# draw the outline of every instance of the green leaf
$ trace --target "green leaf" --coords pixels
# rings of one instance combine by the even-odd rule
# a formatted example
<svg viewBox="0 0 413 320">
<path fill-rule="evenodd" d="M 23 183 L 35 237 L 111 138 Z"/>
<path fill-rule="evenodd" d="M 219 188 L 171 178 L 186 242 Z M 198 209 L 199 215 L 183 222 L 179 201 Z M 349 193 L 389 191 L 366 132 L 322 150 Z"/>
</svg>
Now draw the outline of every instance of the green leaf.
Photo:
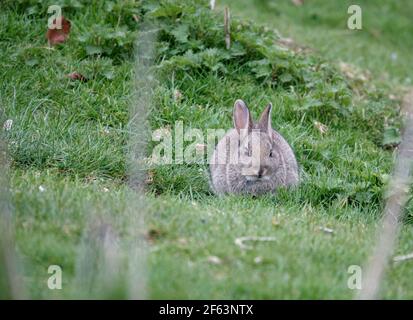
<svg viewBox="0 0 413 320">
<path fill-rule="evenodd" d="M 242 56 L 246 54 L 246 51 L 243 46 L 238 42 L 234 42 L 236 43 L 233 43 L 230 49 L 230 55 L 235 57 Z"/>
<path fill-rule="evenodd" d="M 198 54 L 194 54 L 191 50 L 186 52 L 183 56 L 175 56 L 168 60 L 163 61 L 160 67 L 163 68 L 179 68 L 185 70 L 187 70 L 191 68 L 196 68 L 200 67 L 201 62 L 201 58 Z"/>
<path fill-rule="evenodd" d="M 172 30 L 171 33 L 175 38 L 178 42 L 183 43 L 187 43 L 188 41 L 189 30 L 189 26 L 186 24 L 182 24 Z"/>
<path fill-rule="evenodd" d="M 85 48 L 87 55 L 89 55 L 102 54 L 103 52 L 103 51 L 102 47 L 91 45 L 87 45 Z"/>
<path fill-rule="evenodd" d="M 194 65 L 199 65 L 201 62 L 201 56 L 200 58 L 199 54 L 195 54 L 190 50 L 184 54 L 184 57 Z"/>
<path fill-rule="evenodd" d="M 171 3 L 163 3 L 162 5 L 151 12 L 150 15 L 157 18 L 164 17 L 169 17 L 176 18 L 182 11 L 182 7 L 178 5 Z"/>
<path fill-rule="evenodd" d="M 252 61 L 247 64 L 251 69 L 251 71 L 255 74 L 256 78 L 259 78 L 271 76 L 272 70 L 269 60 L 265 59 L 260 59 L 262 60 L 258 60 Z"/>
<path fill-rule="evenodd" d="M 279 80 L 283 83 L 287 83 L 293 81 L 293 76 L 289 73 L 283 73 L 279 78 Z"/>
<path fill-rule="evenodd" d="M 104 77 L 109 80 L 113 80 L 114 79 L 116 74 L 115 74 L 114 70 L 107 70 L 103 72 Z"/>
<path fill-rule="evenodd" d="M 83 43 L 88 42 L 90 38 L 90 34 L 83 34 L 77 37 L 78 41 Z"/>
<path fill-rule="evenodd" d="M 322 107 L 325 104 L 322 101 L 314 99 L 315 98 L 308 98 L 303 104 L 300 109 L 304 110 L 308 110 L 310 109 Z"/>
<path fill-rule="evenodd" d="M 223 54 L 219 49 L 215 48 L 210 48 L 201 52 L 200 55 L 202 59 L 202 63 L 210 69 L 214 71 L 218 70 L 222 64 L 218 65 L 223 58 Z"/>
<path fill-rule="evenodd" d="M 394 127 L 389 127 L 384 130 L 383 141 L 383 146 L 393 146 L 399 144 L 401 141 L 401 137 L 399 129 Z"/>
<path fill-rule="evenodd" d="M 31 6 L 27 8 L 26 13 L 28 15 L 34 15 L 38 13 L 39 11 L 39 10 L 37 6 Z"/>
<path fill-rule="evenodd" d="M 116 4 L 112 1 L 109 1 L 105 3 L 105 11 L 108 12 L 112 12 L 115 5 Z"/>
<path fill-rule="evenodd" d="M 25 64 L 31 67 L 38 65 L 39 61 L 37 58 L 32 58 L 27 60 L 26 60 Z"/>
</svg>

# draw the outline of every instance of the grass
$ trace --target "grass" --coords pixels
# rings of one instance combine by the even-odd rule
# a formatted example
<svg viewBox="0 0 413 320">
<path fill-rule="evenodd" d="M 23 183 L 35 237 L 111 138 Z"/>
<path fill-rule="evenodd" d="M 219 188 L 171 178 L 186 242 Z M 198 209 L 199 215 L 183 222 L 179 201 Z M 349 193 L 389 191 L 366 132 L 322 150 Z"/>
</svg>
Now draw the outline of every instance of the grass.
<svg viewBox="0 0 413 320">
<path fill-rule="evenodd" d="M 128 110 L 133 98 L 133 43 L 140 26 L 131 18 L 133 14 L 147 20 L 150 11 L 160 27 L 156 71 L 159 77 L 150 118 L 151 128 L 168 127 L 181 120 L 186 128 L 230 128 L 232 103 L 239 97 L 247 101 L 255 118 L 269 100 L 274 104 L 273 126 L 292 144 L 302 169 L 302 185 L 295 191 L 281 190 L 276 196 L 216 198 L 209 190 L 205 164 L 170 165 L 151 168 L 153 180 L 147 187 L 145 202 L 147 211 L 145 224 L 150 242 L 147 260 L 148 298 L 299 298 L 307 299 L 352 298 L 355 292 L 347 287 L 349 265 L 363 265 L 371 250 L 383 203 L 383 192 L 391 170 L 394 148 L 383 140 L 390 131 L 397 133 L 400 126 L 398 115 L 401 86 L 409 84 L 408 50 L 412 41 L 400 31 L 413 26 L 406 19 L 407 9 L 396 1 L 384 7 L 375 3 L 362 4 L 365 29 L 354 35 L 345 29 L 346 10 L 335 10 L 330 2 L 305 3 L 302 8 L 293 7 L 289 1 L 271 2 L 230 1 L 232 16 L 245 16 L 269 27 L 275 27 L 298 42 L 317 48 L 317 52 L 297 54 L 273 45 L 279 35 L 244 20 L 233 19 L 233 46 L 230 52 L 225 52 L 222 34 L 222 15 L 186 1 L 157 3 L 146 0 L 141 4 L 130 1 L 100 2 L 65 1 L 64 15 L 72 21 L 73 29 L 68 42 L 52 49 L 46 47 L 47 6 L 36 1 L 4 2 L 0 15 L 0 75 L 5 80 L 0 87 L 0 102 L 13 125 L 7 136 L 11 160 L 11 196 L 14 205 L 17 249 L 24 267 L 24 283 L 33 298 L 114 297 L 80 288 L 78 281 L 79 254 L 92 217 L 101 216 L 114 222 L 121 237 L 127 239 L 131 191 L 127 185 L 125 153 L 128 140 Z M 390 267 L 382 292 L 384 298 L 413 298 L 411 261 Z M 353 63 L 373 74 L 367 82 L 347 77 L 335 64 L 340 60 Z M 52 263 L 63 267 L 63 290 L 53 291 L 47 288 L 47 269 Z M 234 242 L 238 236 L 275 236 L 276 242 L 254 244 L 252 250 L 241 250 Z M 412 252 L 413 231 L 407 221 L 402 228 L 396 254 Z M 85 83 L 72 81 L 65 76 L 75 70 L 90 79 Z M 328 132 L 323 135 L 314 124 L 315 120 L 327 126 Z M 334 229 L 333 235 L 321 231 L 320 226 Z M 209 256 L 219 257 L 219 264 L 210 263 Z M 182 99 L 173 98 L 177 89 L 182 93 Z M 388 59 L 396 51 L 397 61 Z"/>
<path fill-rule="evenodd" d="M 409 52 L 413 45 L 413 40 L 408 35 L 408 30 L 412 31 L 411 15 L 412 5 L 409 1 L 378 1 L 374 3 L 362 0 L 357 3 L 362 8 L 362 30 L 358 31 L 348 30 L 346 26 L 348 17 L 347 8 L 354 3 L 350 1 L 340 1 L 342 2 L 316 0 L 298 7 L 293 5 L 291 1 L 245 0 L 237 1 L 225 0 L 221 4 L 229 4 L 233 14 L 264 23 L 269 27 L 276 28 L 282 35 L 291 37 L 299 43 L 308 46 L 320 54 L 335 62 L 340 61 L 350 62 L 370 71 L 378 78 L 382 79 L 392 84 L 397 83 L 411 84 L 411 77 L 412 67 L 409 62 L 410 56 Z"/>
</svg>

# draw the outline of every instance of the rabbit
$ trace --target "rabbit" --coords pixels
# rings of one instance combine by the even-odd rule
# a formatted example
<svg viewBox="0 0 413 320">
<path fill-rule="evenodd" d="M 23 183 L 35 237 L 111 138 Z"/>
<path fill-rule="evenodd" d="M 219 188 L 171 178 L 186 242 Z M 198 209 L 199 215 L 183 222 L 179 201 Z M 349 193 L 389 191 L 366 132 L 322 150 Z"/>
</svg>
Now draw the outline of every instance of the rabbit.
<svg viewBox="0 0 413 320">
<path fill-rule="evenodd" d="M 234 105 L 233 116 L 234 128 L 228 131 L 218 143 L 210 159 L 210 182 L 214 193 L 218 195 L 229 194 L 245 194 L 260 195 L 266 193 L 275 193 L 278 187 L 298 186 L 299 180 L 299 171 L 297 162 L 294 152 L 288 143 L 279 133 L 272 129 L 271 122 L 272 103 L 269 103 L 263 112 L 258 123 L 253 123 L 250 111 L 244 101 L 237 99 Z"/>
</svg>

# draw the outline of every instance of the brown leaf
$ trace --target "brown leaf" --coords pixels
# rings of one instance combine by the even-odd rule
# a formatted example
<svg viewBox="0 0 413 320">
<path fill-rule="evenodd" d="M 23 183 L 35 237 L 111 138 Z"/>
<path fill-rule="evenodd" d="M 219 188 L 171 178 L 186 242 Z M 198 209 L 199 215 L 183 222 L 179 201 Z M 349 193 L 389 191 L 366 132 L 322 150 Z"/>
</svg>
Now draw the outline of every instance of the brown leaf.
<svg viewBox="0 0 413 320">
<path fill-rule="evenodd" d="M 69 35 L 71 27 L 71 23 L 62 16 L 53 20 L 53 26 L 57 27 L 56 28 L 48 29 L 46 36 L 48 40 L 50 46 L 65 42 L 67 39 Z"/>
<path fill-rule="evenodd" d="M 148 171 L 145 181 L 146 184 L 150 184 L 153 183 L 154 177 L 154 171 L 150 170 L 151 171 Z"/>
<path fill-rule="evenodd" d="M 182 237 L 177 240 L 178 244 L 182 245 L 183 246 L 187 245 L 188 244 L 188 240 L 185 238 Z"/>
<path fill-rule="evenodd" d="M 135 14 L 132 16 L 134 20 L 135 20 L 138 24 L 140 20 L 139 17 Z"/>
<path fill-rule="evenodd" d="M 85 82 L 89 80 L 81 74 L 77 72 L 74 72 L 66 76 L 72 80 L 80 80 L 78 81 Z"/>
<path fill-rule="evenodd" d="M 361 69 L 354 65 L 340 61 L 339 63 L 339 67 L 341 71 L 345 76 L 351 80 L 355 80 L 359 81 L 364 82 L 368 81 L 371 77 L 369 72 L 361 70 Z"/>
<path fill-rule="evenodd" d="M 280 220 L 276 217 L 272 217 L 272 220 L 271 221 L 273 226 L 279 226 L 280 224 Z"/>
<path fill-rule="evenodd" d="M 299 6 L 303 5 L 304 1 L 305 0 L 291 0 L 291 1 L 295 6 Z"/>
<path fill-rule="evenodd" d="M 153 227 L 148 230 L 147 231 L 145 235 L 146 240 L 152 243 L 158 240 L 164 236 L 166 234 L 161 230 Z"/>
<path fill-rule="evenodd" d="M 291 50 L 297 53 L 308 53 L 314 51 L 310 47 L 299 44 L 296 42 L 291 38 L 281 38 L 277 40 L 278 45 L 286 49 Z"/>
</svg>

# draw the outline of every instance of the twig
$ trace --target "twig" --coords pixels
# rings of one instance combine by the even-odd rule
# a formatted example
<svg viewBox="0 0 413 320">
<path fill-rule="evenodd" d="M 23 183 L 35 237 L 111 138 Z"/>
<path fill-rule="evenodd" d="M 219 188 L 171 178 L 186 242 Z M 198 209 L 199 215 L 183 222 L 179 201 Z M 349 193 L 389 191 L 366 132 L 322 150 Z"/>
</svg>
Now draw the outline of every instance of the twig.
<svg viewBox="0 0 413 320">
<path fill-rule="evenodd" d="M 253 248 L 244 244 L 245 240 L 246 241 L 267 242 L 272 241 L 276 241 L 276 238 L 274 237 L 264 237 L 250 236 L 246 236 L 244 237 L 240 237 L 235 239 L 235 244 L 238 246 L 242 249 L 249 249 Z"/>
<path fill-rule="evenodd" d="M 406 123 L 402 141 L 399 148 L 399 152 L 394 171 L 392 180 L 389 187 L 389 192 L 386 205 L 384 211 L 383 223 L 382 227 L 379 231 L 379 237 L 372 255 L 369 261 L 365 275 L 362 288 L 358 297 L 360 299 L 366 300 L 378 298 L 380 284 L 384 276 L 385 271 L 394 248 L 399 227 L 399 221 L 408 198 L 409 188 L 411 181 L 411 172 L 413 156 L 413 89 L 405 96 L 404 103 L 404 110 L 406 110 Z"/>
<path fill-rule="evenodd" d="M 143 299 L 147 296 L 146 289 L 147 274 L 146 269 L 148 246 L 144 237 L 145 225 L 145 216 L 148 209 L 144 189 L 146 181 L 146 148 L 150 135 L 148 119 L 153 101 L 153 95 L 157 85 L 154 71 L 155 47 L 157 36 L 157 30 L 154 25 L 142 24 L 136 45 L 136 55 L 134 87 L 129 109 L 129 120 L 127 128 L 128 135 L 126 160 L 129 189 L 125 198 L 125 207 L 122 214 L 114 213 L 105 208 L 100 206 L 88 208 L 89 223 L 84 231 L 84 236 L 79 248 L 76 275 L 77 294 L 85 294 L 82 298 L 100 298 L 127 297 L 131 299 Z"/>
<path fill-rule="evenodd" d="M 26 296 L 24 285 L 22 281 L 21 269 L 17 253 L 15 249 L 14 218 L 10 190 L 9 176 L 10 162 L 8 154 L 7 143 L 5 132 L 11 130 L 12 126 L 11 120 L 7 120 L 4 126 L 4 130 L 0 125 L 0 213 L 0 299 L 24 299 Z M 4 112 L 0 104 L 0 123 L 3 123 L 4 116 Z"/>
<path fill-rule="evenodd" d="M 225 7 L 224 22 L 225 40 L 226 45 L 226 49 L 229 50 L 230 48 L 231 43 L 230 32 L 230 11 L 228 7 Z"/>
<path fill-rule="evenodd" d="M 210 6 L 211 10 L 214 10 L 215 8 L 215 0 L 210 0 Z"/>
<path fill-rule="evenodd" d="M 330 228 L 321 226 L 320 225 L 319 230 L 324 232 L 328 234 L 334 234 L 334 230 Z"/>
<path fill-rule="evenodd" d="M 413 259 L 413 253 L 410 253 L 410 254 L 398 256 L 394 257 L 393 260 L 395 262 L 399 262 L 407 260 L 409 260 Z"/>
</svg>

